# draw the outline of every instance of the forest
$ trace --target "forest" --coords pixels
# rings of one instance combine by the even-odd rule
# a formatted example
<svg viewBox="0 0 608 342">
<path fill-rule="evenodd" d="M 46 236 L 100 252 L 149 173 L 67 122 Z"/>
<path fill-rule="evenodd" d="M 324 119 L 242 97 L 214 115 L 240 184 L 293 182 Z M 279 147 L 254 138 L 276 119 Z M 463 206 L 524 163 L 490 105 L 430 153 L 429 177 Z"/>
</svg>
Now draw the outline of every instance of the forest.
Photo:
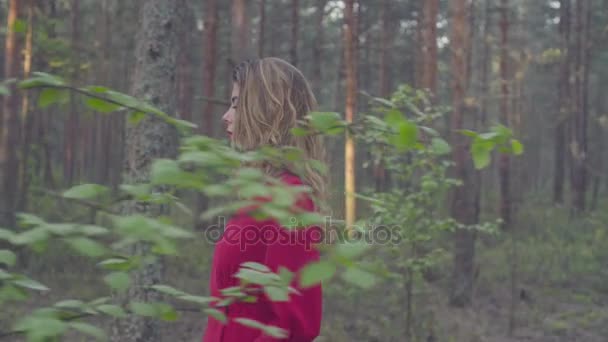
<svg viewBox="0 0 608 342">
<path fill-rule="evenodd" d="M 608 154 L 608 98 L 608 0 L 0 0 L 0 181 L 0 341 L 201 341 L 208 316 L 227 321 L 220 307 L 253 300 L 247 286 L 258 285 L 271 300 L 288 301 L 295 275 L 285 269 L 275 273 L 262 264 L 244 263 L 235 275 L 243 285 L 224 290 L 221 302 L 209 294 L 208 284 L 217 229 L 226 217 L 258 196 L 272 196 L 259 213 L 289 226 L 293 219 L 306 225 L 323 225 L 327 233 L 320 260 L 307 266 L 296 275 L 302 288 L 323 284 L 323 322 L 318 342 L 362 341 L 463 342 L 539 341 L 608 341 L 608 210 Z M 276 56 L 299 68 L 309 81 L 319 105 L 305 126 L 292 129 L 293 136 L 322 135 L 327 152 L 326 162 L 304 160 L 298 149 L 269 147 L 253 151 L 235 151 L 225 134 L 221 116 L 231 105 L 232 71 L 242 60 Z M 289 208 L 297 195 L 247 163 L 285 160 L 321 171 L 330 177 L 326 210 L 292 217 Z M 288 335 L 282 328 L 239 317 L 236 322 L 278 339 Z"/>
</svg>

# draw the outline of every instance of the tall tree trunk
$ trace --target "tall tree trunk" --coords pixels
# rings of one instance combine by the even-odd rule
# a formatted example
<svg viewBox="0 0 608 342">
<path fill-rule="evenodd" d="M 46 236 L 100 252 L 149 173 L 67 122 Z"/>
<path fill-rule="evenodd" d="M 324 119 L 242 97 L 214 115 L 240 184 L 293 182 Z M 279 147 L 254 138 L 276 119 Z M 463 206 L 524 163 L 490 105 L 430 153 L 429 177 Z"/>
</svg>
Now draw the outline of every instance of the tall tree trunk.
<svg viewBox="0 0 608 342">
<path fill-rule="evenodd" d="M 468 141 L 458 132 L 464 128 L 464 114 L 467 109 L 465 101 L 468 85 L 468 74 L 467 66 L 469 27 L 467 0 L 449 0 L 452 18 L 450 42 L 452 71 L 452 94 L 453 110 L 451 123 L 454 166 L 454 171 L 456 178 L 462 180 L 462 185 L 455 188 L 452 195 L 451 212 L 453 218 L 461 224 L 470 225 L 478 223 L 478 216 L 479 210 L 476 198 L 475 182 L 476 178 L 471 158 L 468 152 Z M 454 264 L 450 298 L 450 304 L 457 307 L 469 306 L 472 301 L 474 274 L 475 232 L 468 229 L 458 229 L 454 234 Z"/>
<path fill-rule="evenodd" d="M 188 15 L 185 19 L 185 25 L 182 25 L 184 29 L 180 34 L 180 45 L 178 57 L 178 94 L 178 111 L 180 119 L 191 121 L 193 120 L 192 111 L 192 105 L 194 93 L 193 73 L 194 65 L 192 61 L 192 51 L 191 47 L 193 42 L 193 38 L 191 32 L 193 32 L 195 28 L 195 19 L 192 11 L 187 10 Z"/>
<path fill-rule="evenodd" d="M 76 143 L 78 136 L 78 132 L 81 128 L 79 123 L 80 119 L 78 115 L 75 94 L 70 94 L 70 109 L 64 125 L 64 161 L 63 159 L 64 183 L 68 185 L 72 184 L 75 176 L 75 172 L 76 162 L 79 155 L 77 145 L 82 149 L 85 147 Z M 73 49 L 71 54 L 72 58 L 71 64 L 75 71 L 72 76 L 72 82 L 76 84 L 78 76 L 78 70 L 80 66 L 79 49 L 80 4 L 80 0 L 72 0 L 71 5 L 71 23 L 72 37 L 71 37 Z"/>
<path fill-rule="evenodd" d="M 438 51 L 437 40 L 437 19 L 439 8 L 439 0 L 423 0 L 422 21 L 422 31 L 421 33 L 422 43 L 420 47 L 421 51 L 421 73 L 422 71 L 420 87 L 424 89 L 428 89 L 433 96 L 436 95 L 437 89 L 437 55 Z"/>
<path fill-rule="evenodd" d="M 216 63 L 217 57 L 217 38 L 219 18 L 218 5 L 218 0 L 208 0 L 207 3 L 205 25 L 205 48 L 203 52 L 205 59 L 203 79 L 203 96 L 207 98 L 214 98 L 215 94 Z M 214 103 L 210 101 L 206 101 L 202 115 L 202 123 L 200 133 L 205 134 L 209 136 L 213 136 L 215 122 L 215 118 L 213 114 L 214 108 Z"/>
<path fill-rule="evenodd" d="M 4 98 L 0 123 L 1 130 L 0 139 L 0 189 L 2 189 L 2 194 L 0 197 L 0 226 L 11 227 L 15 224 L 15 213 L 18 190 L 17 185 L 19 160 L 17 153 L 19 146 L 20 139 L 19 96 L 16 87 L 12 86 L 10 95 Z M 7 19 L 7 26 L 5 42 L 5 55 L 4 74 L 6 78 L 18 78 L 20 75 L 20 59 L 21 43 L 17 33 L 14 29 L 15 23 L 21 14 L 21 1 L 17 0 L 10 0 Z"/>
<path fill-rule="evenodd" d="M 380 15 L 382 24 L 381 29 L 380 43 L 381 45 L 380 52 L 378 85 L 379 83 L 379 95 L 383 98 L 388 98 L 390 95 L 390 77 L 389 73 L 391 44 L 390 23 L 390 0 L 382 0 L 381 4 Z M 375 187 L 376 191 L 384 191 L 386 188 L 388 175 L 383 160 L 378 160 L 374 162 L 374 171 Z"/>
<path fill-rule="evenodd" d="M 20 145 L 22 149 L 22 156 L 19 161 L 19 172 L 18 199 L 16 207 L 18 211 L 25 211 L 26 203 L 30 176 L 31 172 L 28 167 L 34 124 L 34 120 L 36 120 L 36 116 L 30 115 L 29 98 L 27 92 L 22 96 L 21 113 L 21 127 L 22 137 Z M 29 78 L 32 67 L 33 41 L 34 0 L 27 0 L 26 6 L 27 26 L 25 41 L 24 57 L 23 62 L 23 74 L 24 78 Z"/>
<path fill-rule="evenodd" d="M 509 0 L 501 0 L 500 5 L 501 18 L 499 23 L 500 29 L 500 64 L 499 62 L 500 72 L 501 95 L 500 104 L 500 115 L 502 124 L 508 127 L 511 127 L 511 119 L 509 109 L 509 89 L 511 81 L 509 75 Z M 499 167 L 500 201 L 500 216 L 503 221 L 503 229 L 509 229 L 511 225 L 511 201 L 510 166 L 510 157 L 507 153 L 500 154 Z"/>
<path fill-rule="evenodd" d="M 356 54 L 355 38 L 357 40 L 356 21 L 354 9 L 354 0 L 345 0 L 344 19 L 345 19 L 344 32 L 344 58 L 346 73 L 346 95 L 345 118 L 348 123 L 353 122 L 356 109 L 357 83 Z M 347 132 L 345 147 L 345 191 L 346 195 L 345 210 L 346 227 L 351 230 L 356 218 L 355 185 L 355 145 L 353 137 Z"/>
<path fill-rule="evenodd" d="M 571 100 L 570 95 L 571 91 L 570 70 L 571 61 L 570 36 L 570 0 L 561 0 L 560 7 L 560 20 L 559 29 L 561 40 L 561 49 L 563 53 L 560 69 L 560 78 L 558 82 L 558 92 L 559 114 L 555 132 L 554 159 L 553 199 L 554 204 L 562 204 L 564 200 L 564 183 L 566 171 L 566 165 L 564 156 L 567 152 L 566 145 L 568 116 L 569 118 L 571 107 Z"/>
<path fill-rule="evenodd" d="M 149 0 L 144 2 L 141 10 L 136 49 L 136 61 L 132 85 L 132 95 L 138 98 L 145 99 L 171 116 L 176 110 L 176 99 L 174 95 L 177 90 L 175 68 L 178 59 L 179 35 L 184 20 L 185 0 Z M 159 158 L 173 158 L 177 156 L 178 142 L 178 133 L 174 127 L 154 116 L 148 116 L 135 125 L 128 125 L 126 134 L 125 153 L 126 157 L 123 174 L 125 183 L 136 184 L 148 181 L 152 161 Z M 152 342 L 161 340 L 159 324 L 156 320 L 146 319 L 130 315 L 127 319 L 114 320 L 112 328 L 112 341 Z M 131 285 L 125 296 L 118 299 L 125 302 L 130 301 L 151 302 L 159 300 L 159 294 L 148 287 L 161 281 L 162 273 L 162 266 L 160 261 L 148 264 L 132 272 Z M 123 206 L 123 214 L 138 213 L 151 216 L 168 215 L 167 205 L 157 205 L 129 202 Z M 140 242 L 130 247 L 128 252 L 133 255 L 147 255 L 150 251 L 150 245 Z"/>
<path fill-rule="evenodd" d="M 258 47 L 258 58 L 264 58 L 265 46 L 266 23 L 266 0 L 260 0 L 259 10 L 260 14 L 259 32 Z M 214 1 L 216 0 L 211 0 Z"/>
<path fill-rule="evenodd" d="M 323 81 L 322 73 L 323 71 L 322 64 L 324 37 L 324 31 L 323 22 L 325 15 L 325 10 L 328 0 L 316 0 L 315 27 L 315 31 L 316 31 L 313 48 L 312 71 L 312 78 L 313 86 L 319 96 L 323 96 L 322 87 L 322 79 Z"/>
<path fill-rule="evenodd" d="M 235 65 L 245 59 L 250 57 L 249 34 L 249 25 L 247 13 L 247 8 L 248 0 L 232 0 L 232 22 L 231 45 L 231 63 Z"/>
<path fill-rule="evenodd" d="M 588 72 L 585 70 L 589 68 L 588 56 L 590 50 L 587 37 L 588 33 L 586 20 L 588 16 L 587 12 L 588 0 L 580 0 L 575 2 L 575 20 L 576 24 L 575 29 L 576 36 L 575 40 L 574 81 L 574 97 L 575 101 L 574 116 L 574 122 L 572 126 L 572 137 L 571 150 L 573 165 L 572 173 L 573 207 L 574 211 L 578 213 L 585 211 L 586 205 L 587 179 L 587 141 L 588 93 L 587 89 L 588 81 Z"/>
<path fill-rule="evenodd" d="M 218 4 L 218 0 L 208 0 L 206 9 L 205 32 L 205 41 L 203 54 L 205 58 L 203 81 L 203 97 L 210 99 L 215 97 L 215 82 L 217 50 L 217 36 L 219 19 Z M 210 101 L 206 101 L 203 112 L 199 133 L 212 137 L 214 133 L 215 118 L 214 113 L 214 103 Z M 196 199 L 196 220 L 195 225 L 199 226 L 203 223 L 198 219 L 208 206 L 208 199 L 202 194 L 197 192 Z M 260 50 L 263 46 L 263 42 L 260 41 Z M 264 40 L 262 32 L 260 39 Z M 260 23 L 262 30 L 263 23 Z M 266 11 L 262 7 L 261 11 Z"/>
<path fill-rule="evenodd" d="M 480 121 L 482 127 L 486 127 L 487 123 L 488 99 L 490 87 L 490 83 L 489 81 L 492 50 L 491 38 L 492 18 L 491 0 L 485 2 L 485 9 L 483 35 L 482 61 L 481 80 L 481 100 L 480 115 L 481 113 Z"/>
<path fill-rule="evenodd" d="M 291 64 L 297 67 L 298 62 L 298 53 L 299 31 L 299 0 L 292 0 L 292 14 L 291 25 L 292 23 L 291 32 L 290 52 Z"/>
</svg>

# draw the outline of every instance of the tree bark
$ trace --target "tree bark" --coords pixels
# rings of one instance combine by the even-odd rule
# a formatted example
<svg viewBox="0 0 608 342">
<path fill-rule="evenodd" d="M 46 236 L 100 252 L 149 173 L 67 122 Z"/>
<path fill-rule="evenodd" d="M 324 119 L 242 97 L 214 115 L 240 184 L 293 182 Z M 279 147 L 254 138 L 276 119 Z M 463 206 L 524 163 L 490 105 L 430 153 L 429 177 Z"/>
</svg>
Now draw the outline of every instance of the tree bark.
<svg viewBox="0 0 608 342">
<path fill-rule="evenodd" d="M 180 25 L 183 25 L 185 0 L 149 0 L 144 2 L 141 10 L 136 49 L 136 61 L 131 92 L 136 98 L 145 99 L 153 105 L 170 115 L 174 114 L 177 107 L 175 93 L 177 89 L 176 80 L 176 67 L 178 56 Z M 149 181 L 150 168 L 155 158 L 176 158 L 178 147 L 178 133 L 174 127 L 154 116 L 148 116 L 135 125 L 127 125 L 125 149 L 125 161 L 123 175 L 125 183 L 135 184 Z M 158 321 L 130 315 L 127 319 L 114 320 L 112 328 L 112 341 L 152 342 L 161 340 Z M 162 273 L 161 261 L 144 266 L 140 269 L 132 272 L 131 285 L 125 296 L 118 297 L 121 302 L 134 301 L 150 302 L 159 300 L 159 294 L 148 287 L 161 281 Z M 153 216 L 168 215 L 168 206 L 133 202 L 127 202 L 121 210 L 127 215 L 136 213 Z M 149 253 L 150 245 L 140 242 L 130 247 L 128 252 L 132 255 L 145 255 Z"/>
<path fill-rule="evenodd" d="M 1 132 L 0 137 L 0 188 L 3 192 L 0 198 L 0 226 L 13 227 L 15 223 L 15 213 L 18 190 L 18 171 L 19 159 L 17 153 L 19 146 L 20 138 L 19 95 L 15 86 L 12 86 L 10 95 L 4 98 L 0 123 Z M 9 4 L 7 20 L 7 28 L 5 42 L 5 56 L 4 73 L 6 79 L 20 77 L 20 61 L 21 42 L 17 34 L 14 29 L 15 23 L 21 14 L 22 4 L 20 0 L 10 0 Z"/>
<path fill-rule="evenodd" d="M 205 48 L 203 52 L 205 59 L 203 81 L 203 96 L 207 98 L 215 98 L 215 92 L 216 64 L 217 54 L 217 38 L 219 18 L 218 5 L 218 0 L 209 0 L 207 3 L 205 25 Z M 204 108 L 202 120 L 203 123 L 200 127 L 200 134 L 206 134 L 209 136 L 213 136 L 215 121 L 213 113 L 215 107 L 212 102 L 207 101 Z"/>
<path fill-rule="evenodd" d="M 324 37 L 324 31 L 323 22 L 325 15 L 325 10 L 328 0 L 317 0 L 316 4 L 315 23 L 315 29 L 316 33 L 313 46 L 312 75 L 312 79 L 313 85 L 319 96 L 323 96 L 322 89 L 322 79 L 323 81 L 322 73 L 323 71 L 322 64 Z"/>
<path fill-rule="evenodd" d="M 451 208 L 452 217 L 462 225 L 472 225 L 478 223 L 478 216 L 479 210 L 475 195 L 476 177 L 473 169 L 471 157 L 468 153 L 468 141 L 458 132 L 464 128 L 464 116 L 466 109 L 465 101 L 468 86 L 467 53 L 469 31 L 469 27 L 467 0 L 449 0 L 452 19 L 450 42 L 452 71 L 452 94 L 453 110 L 451 123 L 454 166 L 455 178 L 462 180 L 462 185 L 455 188 L 452 195 Z M 468 229 L 457 229 L 454 235 L 454 264 L 450 296 L 450 305 L 458 307 L 469 306 L 472 301 L 474 274 L 475 232 Z"/>
<path fill-rule="evenodd" d="M 437 89 L 437 55 L 438 51 L 437 40 L 437 19 L 439 8 L 439 0 L 423 0 L 422 19 L 422 31 L 421 33 L 422 43 L 420 47 L 422 57 L 420 62 L 421 74 L 422 72 L 420 87 L 429 90 L 433 97 L 436 95 Z"/>
<path fill-rule="evenodd" d="M 30 148 L 33 132 L 34 122 L 37 118 L 29 113 L 30 109 L 29 102 L 29 97 L 27 93 L 22 95 L 21 113 L 21 127 L 22 137 L 20 145 L 22 149 L 22 156 L 19 161 L 19 171 L 18 200 L 16 205 L 17 211 L 21 212 L 25 210 L 29 183 L 31 172 L 28 167 L 30 152 Z M 26 4 L 27 30 L 25 39 L 25 43 L 23 65 L 23 74 L 24 78 L 29 78 L 32 67 L 33 41 L 34 0 L 27 0 Z"/>
<path fill-rule="evenodd" d="M 192 33 L 195 28 L 195 18 L 194 18 L 191 10 L 187 10 L 188 15 L 185 19 L 185 25 L 182 25 L 184 29 L 179 35 L 180 39 L 180 44 L 178 58 L 178 94 L 178 111 L 180 119 L 188 121 L 192 121 L 192 105 L 194 93 L 194 84 L 192 79 L 194 66 L 192 62 L 192 51 L 191 47 L 193 44 Z"/>
<path fill-rule="evenodd" d="M 346 95 L 345 118 L 348 123 L 353 122 L 356 108 L 357 85 L 356 52 L 355 40 L 357 36 L 356 29 L 356 21 L 354 9 L 354 0 L 345 0 L 344 18 L 345 22 L 344 29 L 344 58 L 346 74 Z M 353 137 L 347 132 L 345 147 L 345 191 L 346 195 L 345 210 L 346 227 L 351 230 L 356 218 L 355 183 L 355 146 Z"/>
<path fill-rule="evenodd" d="M 298 53 L 299 31 L 299 0 L 292 0 L 292 18 L 291 22 L 292 26 L 291 28 L 292 32 L 291 33 L 290 52 L 291 64 L 297 67 L 298 61 Z"/>
<path fill-rule="evenodd" d="M 260 0 L 259 10 L 260 14 L 259 34 L 258 45 L 258 57 L 263 59 L 265 50 L 266 18 L 266 0 Z M 213 3 L 216 0 L 212 0 Z"/>
<path fill-rule="evenodd" d="M 573 208 L 576 213 L 584 212 L 586 208 L 586 198 L 588 178 L 587 165 L 588 143 L 587 139 L 588 123 L 588 89 L 589 70 L 590 66 L 589 59 L 590 51 L 588 23 L 590 5 L 588 0 L 581 0 L 576 1 L 575 14 L 576 25 L 575 30 L 576 34 L 574 72 L 575 94 L 574 123 L 572 126 L 572 138 L 571 149 L 573 165 L 572 176 L 573 202 Z"/>
<path fill-rule="evenodd" d="M 75 177 L 75 170 L 79 153 L 78 152 L 78 145 L 81 149 L 85 148 L 76 143 L 78 136 L 77 132 L 80 130 L 79 117 L 77 111 L 77 107 L 75 95 L 71 93 L 70 98 L 70 108 L 69 113 L 64 124 L 64 148 L 63 173 L 64 183 L 68 186 L 72 184 Z M 71 5 L 71 28 L 72 32 L 71 41 L 73 49 L 71 53 L 71 63 L 73 68 L 78 69 L 80 64 L 79 52 L 80 0 L 72 0 Z M 74 72 L 72 79 L 72 83 L 77 83 L 78 72 Z"/>
<path fill-rule="evenodd" d="M 509 75 L 509 0 L 501 0 L 500 5 L 500 11 L 501 15 L 500 24 L 500 61 L 499 65 L 500 71 L 501 90 L 500 109 L 500 115 L 503 126 L 511 127 L 511 121 L 509 103 L 509 89 L 511 81 Z M 510 175 L 511 171 L 510 158 L 508 154 L 504 153 L 500 155 L 499 164 L 500 203 L 500 216 L 503 221 L 503 229 L 509 229 L 511 225 L 511 184 Z"/>
<path fill-rule="evenodd" d="M 558 82 L 558 91 L 559 115 L 555 132 L 554 159 L 553 198 L 554 204 L 562 204 L 564 200 L 564 188 L 566 169 L 565 156 L 566 152 L 567 126 L 571 108 L 571 100 L 570 96 L 571 92 L 570 69 L 571 64 L 570 33 L 571 28 L 570 17 L 570 0 L 561 0 L 560 5 L 560 20 L 559 29 L 561 40 L 561 49 L 563 52 L 560 74 L 560 78 Z"/>
<path fill-rule="evenodd" d="M 250 57 L 249 47 L 249 24 L 247 14 L 247 0 L 232 0 L 232 22 L 231 45 L 231 63 L 234 65 L 245 59 Z"/>
</svg>

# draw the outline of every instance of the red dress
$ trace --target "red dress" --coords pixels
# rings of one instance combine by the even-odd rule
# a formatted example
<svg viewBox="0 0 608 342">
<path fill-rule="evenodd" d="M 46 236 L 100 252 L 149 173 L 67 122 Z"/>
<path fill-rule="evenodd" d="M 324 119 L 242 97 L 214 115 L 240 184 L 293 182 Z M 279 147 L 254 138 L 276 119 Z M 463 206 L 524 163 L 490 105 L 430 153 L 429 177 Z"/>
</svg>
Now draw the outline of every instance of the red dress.
<svg viewBox="0 0 608 342">
<path fill-rule="evenodd" d="M 243 262 L 255 262 L 265 264 L 275 272 L 281 267 L 285 267 L 296 273 L 303 265 L 319 260 L 319 254 L 313 243 L 320 242 L 319 227 L 290 230 L 282 227 L 274 220 L 259 221 L 242 211 L 231 218 L 227 223 L 222 238 L 215 246 L 210 283 L 211 296 L 221 297 L 220 289 L 239 285 L 239 279 L 233 277 Z M 228 323 L 224 324 L 209 316 L 203 342 L 267 342 L 274 341 L 311 342 L 319 335 L 322 313 L 322 290 L 320 285 L 305 289 L 298 288 L 297 276 L 292 284 L 301 294 L 291 294 L 288 302 L 272 302 L 262 294 L 255 303 L 236 302 L 222 309 L 228 318 Z M 232 320 L 239 317 L 248 318 L 285 329 L 290 336 L 285 339 L 277 339 L 264 334 L 258 329 L 249 328 Z M 303 210 L 315 211 L 314 202 L 308 197 L 298 199 L 296 205 Z M 302 185 L 300 178 L 290 173 L 285 173 L 280 177 L 287 185 Z"/>
</svg>

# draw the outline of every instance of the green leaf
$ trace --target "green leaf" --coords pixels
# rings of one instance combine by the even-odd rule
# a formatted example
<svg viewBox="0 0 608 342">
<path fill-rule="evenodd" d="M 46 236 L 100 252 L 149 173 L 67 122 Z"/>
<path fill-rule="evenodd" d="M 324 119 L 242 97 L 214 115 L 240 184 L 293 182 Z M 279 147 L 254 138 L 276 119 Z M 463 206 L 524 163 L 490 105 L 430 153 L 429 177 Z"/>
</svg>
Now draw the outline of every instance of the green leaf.
<svg viewBox="0 0 608 342">
<path fill-rule="evenodd" d="M 20 245 L 29 245 L 31 246 L 37 243 L 45 241 L 49 238 L 49 234 L 48 230 L 43 227 L 37 227 L 37 228 L 29 230 L 23 233 L 14 236 L 11 241 L 13 244 Z"/>
<path fill-rule="evenodd" d="M 394 108 L 396 106 L 390 100 L 378 97 L 374 97 L 373 99 L 374 101 L 379 103 L 385 106 L 390 108 Z"/>
<path fill-rule="evenodd" d="M 140 122 L 146 117 L 146 113 L 138 111 L 132 111 L 128 116 L 128 122 L 129 124 L 134 126 L 138 124 Z"/>
<path fill-rule="evenodd" d="M 327 261 L 321 261 L 308 264 L 301 270 L 299 283 L 301 287 L 306 288 L 316 285 L 324 281 L 326 281 L 332 278 L 336 271 L 336 265 L 331 262 Z"/>
<path fill-rule="evenodd" d="M 264 324 L 252 319 L 239 317 L 234 319 L 234 321 L 245 326 L 256 329 L 260 330 L 265 333 L 265 334 L 275 338 L 282 339 L 288 337 L 288 333 L 286 330 L 273 326 Z"/>
<path fill-rule="evenodd" d="M 263 272 L 271 272 L 271 269 L 267 266 L 263 264 L 254 262 L 246 262 L 241 264 L 241 267 L 248 268 L 258 271 Z"/>
<path fill-rule="evenodd" d="M 62 79 L 56 76 L 47 73 L 41 72 L 32 72 L 33 77 L 20 82 L 18 86 L 22 89 L 28 89 L 37 87 L 50 86 L 64 87 L 65 83 Z"/>
<path fill-rule="evenodd" d="M 125 291 L 129 286 L 130 282 L 130 278 L 128 274 L 124 272 L 112 272 L 104 277 L 104 280 L 111 288 L 120 292 Z"/>
<path fill-rule="evenodd" d="M 86 106 L 95 111 L 103 113 L 109 113 L 117 111 L 121 109 L 121 106 L 107 101 L 102 99 L 91 97 L 87 97 L 85 101 Z"/>
<path fill-rule="evenodd" d="M 242 268 L 233 276 L 239 279 L 244 280 L 250 283 L 261 285 L 267 285 L 279 279 L 277 275 L 273 273 L 260 272 L 252 269 Z"/>
<path fill-rule="evenodd" d="M 95 184 L 81 184 L 83 185 L 78 185 L 64 192 L 63 196 L 67 198 L 80 199 L 90 199 L 96 197 L 109 191 L 107 187 L 101 185 Z"/>
<path fill-rule="evenodd" d="M 41 108 L 45 108 L 53 104 L 58 103 L 62 104 L 66 103 L 69 99 L 69 92 L 66 90 L 62 90 L 54 88 L 46 88 L 41 91 L 38 100 L 38 106 Z"/>
<path fill-rule="evenodd" d="M 205 313 L 210 316 L 224 324 L 227 323 L 227 318 L 225 314 L 221 311 L 217 309 L 213 308 L 208 308 L 204 310 L 204 314 Z"/>
<path fill-rule="evenodd" d="M 179 315 L 177 311 L 169 305 L 168 305 L 164 303 L 157 303 L 157 309 L 159 312 L 158 314 L 160 319 L 171 322 L 176 321 L 179 317 Z"/>
<path fill-rule="evenodd" d="M 17 19 L 14 21 L 13 28 L 12 28 L 15 33 L 24 33 L 27 31 L 27 27 L 28 27 L 27 21 L 21 19 Z"/>
<path fill-rule="evenodd" d="M 368 272 L 355 267 L 348 267 L 342 275 L 342 279 L 349 283 L 356 285 L 364 289 L 368 289 L 374 286 L 376 282 L 376 279 L 374 275 Z"/>
<path fill-rule="evenodd" d="M 460 133 L 463 135 L 473 138 L 477 138 L 479 134 L 476 132 L 469 130 L 460 130 Z"/>
<path fill-rule="evenodd" d="M 173 296 L 180 296 L 187 295 L 186 293 L 180 290 L 179 290 L 167 285 L 152 285 L 151 287 L 159 292 Z"/>
<path fill-rule="evenodd" d="M 515 139 L 512 139 L 511 141 L 511 145 L 512 153 L 516 155 L 520 155 L 523 153 L 524 149 L 523 144 L 519 141 Z"/>
<path fill-rule="evenodd" d="M 98 340 L 105 340 L 107 339 L 105 334 L 104 331 L 99 328 L 87 323 L 79 322 L 71 322 L 70 327 L 78 331 L 93 337 L 97 339 Z"/>
<path fill-rule="evenodd" d="M 101 312 L 109 316 L 117 318 L 123 318 L 127 316 L 127 314 L 123 308 L 119 306 L 115 305 L 105 304 L 97 307 L 96 309 Z"/>
<path fill-rule="evenodd" d="M 25 288 L 38 291 L 46 291 L 50 290 L 49 288 L 42 284 L 34 280 L 28 278 L 24 278 L 22 279 L 15 280 L 14 279 L 13 284 L 23 288 Z"/>
<path fill-rule="evenodd" d="M 151 317 L 155 317 L 157 314 L 157 309 L 154 305 L 150 303 L 138 302 L 131 302 L 129 306 L 134 313 L 140 316 Z"/>
<path fill-rule="evenodd" d="M 337 134 L 341 131 L 344 126 L 344 121 L 342 121 L 339 113 L 333 112 L 314 112 L 309 114 L 309 120 L 311 127 L 323 133 L 332 134 Z"/>
<path fill-rule="evenodd" d="M 88 86 L 82 89 L 93 93 L 97 93 L 101 94 L 106 93 L 110 90 L 109 88 L 102 86 Z"/>
<path fill-rule="evenodd" d="M 137 266 L 132 260 L 119 258 L 110 258 L 98 263 L 98 265 L 108 270 L 121 271 L 127 271 Z"/>
<path fill-rule="evenodd" d="M 26 331 L 27 341 L 47 341 L 64 333 L 67 328 L 67 324 L 56 318 L 50 317 L 28 316 L 16 324 L 15 330 L 20 331 Z"/>
<path fill-rule="evenodd" d="M 91 257 L 98 257 L 104 255 L 107 251 L 105 247 L 99 243 L 91 239 L 84 237 L 75 237 L 73 238 L 66 238 L 66 241 L 74 250 L 83 255 Z"/>
<path fill-rule="evenodd" d="M 435 137 L 437 138 L 432 139 L 431 143 L 431 147 L 434 153 L 438 155 L 445 155 L 450 153 L 451 152 L 451 148 L 450 146 L 444 139 Z"/>
<path fill-rule="evenodd" d="M 399 127 L 405 120 L 405 118 L 402 112 L 396 109 L 390 109 L 385 115 L 384 120 L 389 127 Z"/>
<path fill-rule="evenodd" d="M 191 295 L 182 295 L 178 297 L 180 298 L 178 299 L 194 303 L 203 305 L 207 305 L 212 302 L 216 300 L 216 298 L 212 297 L 199 296 Z"/>
<path fill-rule="evenodd" d="M 335 251 L 338 256 L 348 259 L 353 259 L 358 257 L 365 253 L 370 247 L 366 242 L 358 241 L 356 242 L 346 242 L 338 244 Z"/>
<path fill-rule="evenodd" d="M 398 150 L 403 151 L 413 148 L 416 144 L 418 140 L 418 128 L 414 123 L 404 120 L 399 124 L 398 129 L 397 136 L 391 137 L 391 142 L 396 146 Z"/>
<path fill-rule="evenodd" d="M 85 303 L 79 300 L 75 300 L 71 299 L 72 300 L 66 300 L 55 303 L 55 307 L 59 308 L 78 309 L 82 309 L 85 305 Z"/>
<path fill-rule="evenodd" d="M 265 286 L 264 289 L 265 294 L 269 297 L 271 301 L 276 302 L 284 302 L 289 300 L 289 292 L 287 287 L 269 286 Z"/>
<path fill-rule="evenodd" d="M 477 139 L 471 144 L 471 152 L 474 163 L 476 169 L 482 169 L 489 165 L 491 159 L 490 154 L 494 146 L 494 142 Z"/>
<path fill-rule="evenodd" d="M 15 265 L 17 259 L 16 254 L 9 250 L 0 250 L 0 264 L 3 264 L 10 267 Z"/>
<path fill-rule="evenodd" d="M 306 136 L 310 134 L 309 130 L 306 129 L 301 127 L 295 127 L 291 129 L 291 133 L 295 136 L 297 137 L 301 137 Z"/>
</svg>

